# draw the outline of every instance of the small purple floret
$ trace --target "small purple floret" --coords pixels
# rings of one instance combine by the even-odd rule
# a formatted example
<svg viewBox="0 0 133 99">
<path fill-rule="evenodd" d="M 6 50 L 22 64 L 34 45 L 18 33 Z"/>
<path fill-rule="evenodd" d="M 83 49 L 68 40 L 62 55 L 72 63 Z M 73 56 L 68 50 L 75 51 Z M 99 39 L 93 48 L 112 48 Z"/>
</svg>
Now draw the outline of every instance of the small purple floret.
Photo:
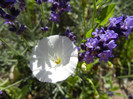
<svg viewBox="0 0 133 99">
<path fill-rule="evenodd" d="M 46 27 L 41 27 L 41 30 L 44 32 L 48 31 L 49 27 L 48 29 L 48 26 L 44 26 Z"/>
<path fill-rule="evenodd" d="M 112 52 L 113 51 L 107 50 L 104 51 L 98 54 L 99 60 L 99 61 L 103 61 L 107 62 L 109 57 L 113 57 Z"/>
<path fill-rule="evenodd" d="M 110 91 L 106 91 L 107 94 L 109 94 L 107 95 L 111 97 L 114 96 L 114 92 Z"/>
<path fill-rule="evenodd" d="M 128 37 L 130 34 L 133 28 L 133 16 L 123 16 L 125 15 L 121 16 L 117 18 L 110 18 L 110 23 L 108 29 L 113 30 L 117 33 L 118 33 L 119 37 L 121 36 L 125 36 L 128 40 Z"/>
<path fill-rule="evenodd" d="M 91 38 L 87 39 L 86 46 L 89 48 L 93 48 L 97 45 L 98 41 L 97 38 L 94 38 L 94 39 L 90 37 Z"/>
<path fill-rule="evenodd" d="M 87 65 L 88 64 L 92 62 L 93 64 L 94 60 L 93 58 L 95 57 L 93 55 L 86 53 L 84 59 L 83 57 L 83 61 L 86 61 Z"/>
<path fill-rule="evenodd" d="M 0 96 L 2 93 L 2 91 L 0 91 Z"/>
<path fill-rule="evenodd" d="M 56 13 L 52 11 L 51 14 L 51 21 L 55 22 L 59 22 L 59 14 L 56 14 Z"/>
<path fill-rule="evenodd" d="M 107 45 L 109 49 L 110 50 L 114 49 L 117 45 L 116 45 L 114 40 L 111 40 Z"/>
<path fill-rule="evenodd" d="M 37 4 L 42 4 L 42 0 L 35 0 Z"/>
</svg>

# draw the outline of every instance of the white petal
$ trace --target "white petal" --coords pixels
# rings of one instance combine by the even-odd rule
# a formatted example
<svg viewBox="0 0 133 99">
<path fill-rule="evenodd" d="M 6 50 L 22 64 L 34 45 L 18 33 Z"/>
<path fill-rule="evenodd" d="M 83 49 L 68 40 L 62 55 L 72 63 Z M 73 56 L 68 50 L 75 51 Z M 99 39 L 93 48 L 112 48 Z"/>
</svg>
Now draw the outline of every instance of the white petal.
<svg viewBox="0 0 133 99">
<path fill-rule="evenodd" d="M 51 78 L 53 83 L 55 83 L 59 81 L 62 81 L 66 79 L 71 75 L 73 74 L 76 68 L 78 60 L 79 59 L 75 57 L 71 57 L 70 61 L 66 64 L 60 67 L 56 68 L 54 68 L 50 70 L 52 73 L 53 74 L 49 75 L 49 78 Z"/>
<path fill-rule="evenodd" d="M 74 42 L 73 44 L 71 40 L 69 40 L 69 38 L 64 37 L 63 40 L 63 45 L 62 43 L 63 47 L 63 55 L 64 57 L 68 57 L 72 56 L 73 57 L 77 57 L 78 56 L 78 52 L 77 48 L 74 44 Z"/>
<path fill-rule="evenodd" d="M 53 50 L 54 54 L 59 57 L 63 56 L 62 55 L 62 38 L 64 38 L 58 35 L 55 35 L 53 36 L 48 37 L 50 45 Z"/>
<path fill-rule="evenodd" d="M 43 39 L 37 44 L 33 50 L 31 57 L 30 66 L 30 67 L 33 72 L 33 74 L 39 81 L 44 82 L 48 82 L 55 83 L 59 81 L 62 81 L 66 79 L 71 75 L 73 74 L 76 68 L 78 61 L 78 51 L 76 47 L 73 43 L 72 41 L 71 41 L 66 37 L 61 36 L 57 35 L 53 36 L 51 36 Z M 61 58 L 61 62 L 57 67 L 54 61 L 54 59 L 57 57 Z"/>
</svg>

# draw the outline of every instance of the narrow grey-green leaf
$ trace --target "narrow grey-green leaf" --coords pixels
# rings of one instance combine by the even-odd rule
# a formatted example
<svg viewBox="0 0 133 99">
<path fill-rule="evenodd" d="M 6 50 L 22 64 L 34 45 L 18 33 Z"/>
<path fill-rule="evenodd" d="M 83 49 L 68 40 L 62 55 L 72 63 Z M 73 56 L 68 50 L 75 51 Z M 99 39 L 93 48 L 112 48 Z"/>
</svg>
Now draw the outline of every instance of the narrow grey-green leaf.
<svg viewBox="0 0 133 99">
<path fill-rule="evenodd" d="M 114 2 L 113 4 L 110 4 L 102 9 L 102 11 L 99 15 L 96 20 L 97 24 L 98 22 L 100 26 L 101 24 L 102 26 L 106 24 L 111 16 L 113 15 L 115 7 L 115 6 Z"/>
</svg>

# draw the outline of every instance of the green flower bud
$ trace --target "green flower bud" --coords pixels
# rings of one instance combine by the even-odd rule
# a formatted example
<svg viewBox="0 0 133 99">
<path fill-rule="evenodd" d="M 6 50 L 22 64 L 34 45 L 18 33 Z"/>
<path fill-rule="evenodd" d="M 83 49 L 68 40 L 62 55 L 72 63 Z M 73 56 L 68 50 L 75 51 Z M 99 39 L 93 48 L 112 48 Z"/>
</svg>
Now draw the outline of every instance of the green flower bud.
<svg viewBox="0 0 133 99">
<path fill-rule="evenodd" d="M 87 71 L 87 67 L 85 66 L 88 64 L 84 63 L 81 65 L 81 69 L 84 71 Z"/>
<path fill-rule="evenodd" d="M 113 64 L 109 61 L 107 62 L 109 67 L 109 68 L 113 68 Z"/>
</svg>

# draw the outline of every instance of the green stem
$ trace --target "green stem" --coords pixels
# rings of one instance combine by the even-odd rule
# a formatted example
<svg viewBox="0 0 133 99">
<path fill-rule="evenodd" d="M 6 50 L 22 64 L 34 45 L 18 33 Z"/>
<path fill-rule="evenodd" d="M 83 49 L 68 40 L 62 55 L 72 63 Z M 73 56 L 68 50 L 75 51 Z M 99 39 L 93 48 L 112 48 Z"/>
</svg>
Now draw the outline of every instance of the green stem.
<svg viewBox="0 0 133 99">
<path fill-rule="evenodd" d="M 126 75 L 124 76 L 119 76 L 116 78 L 133 78 L 133 75 Z"/>
<path fill-rule="evenodd" d="M 44 9 L 43 4 L 41 4 L 41 10 L 43 22 L 43 26 L 45 27 L 46 26 L 45 22 Z"/>
<path fill-rule="evenodd" d="M 21 36 L 22 40 L 23 40 L 30 52 L 32 52 L 32 50 L 31 50 L 29 45 L 28 44 L 28 43 L 22 35 Z"/>
<path fill-rule="evenodd" d="M 99 97 L 98 91 L 96 89 L 91 79 L 87 78 L 88 82 L 89 81 L 93 88 L 95 92 L 95 97 Z"/>
<path fill-rule="evenodd" d="M 24 13 L 26 17 L 28 14 L 28 20 L 27 20 L 29 24 L 30 28 L 32 28 L 31 17 L 30 9 L 29 8 L 29 2 L 30 1 L 26 0 L 25 5 L 26 3 L 26 7 L 27 11 L 26 9 L 27 13 Z"/>
<path fill-rule="evenodd" d="M 93 30 L 95 18 L 96 12 L 96 0 L 93 0 L 94 8 L 94 10 L 92 20 L 92 25 L 91 27 Z"/>
<path fill-rule="evenodd" d="M 0 41 L 4 43 L 6 47 L 10 49 L 14 54 L 19 55 L 19 54 L 14 48 L 10 46 L 1 38 L 0 37 Z"/>
<path fill-rule="evenodd" d="M 32 76 L 29 76 L 24 79 L 18 81 L 0 90 L 2 91 L 9 88 L 14 86 L 22 82 L 23 81 L 24 81 L 30 78 Z"/>
<path fill-rule="evenodd" d="M 85 32 L 86 28 L 85 19 L 85 7 L 83 7 L 83 14 L 84 24 L 83 22 L 84 26 L 84 34 L 86 31 Z"/>
<path fill-rule="evenodd" d="M 129 61 L 127 61 L 128 69 L 128 74 L 130 77 L 131 71 L 131 65 Z"/>
<path fill-rule="evenodd" d="M 36 25 L 31 31 L 33 33 L 36 31 L 40 24 L 41 22 L 41 18 L 38 23 Z"/>
<path fill-rule="evenodd" d="M 52 27 L 50 35 L 52 35 L 53 34 L 54 26 L 55 25 L 53 21 L 52 23 Z"/>
</svg>

